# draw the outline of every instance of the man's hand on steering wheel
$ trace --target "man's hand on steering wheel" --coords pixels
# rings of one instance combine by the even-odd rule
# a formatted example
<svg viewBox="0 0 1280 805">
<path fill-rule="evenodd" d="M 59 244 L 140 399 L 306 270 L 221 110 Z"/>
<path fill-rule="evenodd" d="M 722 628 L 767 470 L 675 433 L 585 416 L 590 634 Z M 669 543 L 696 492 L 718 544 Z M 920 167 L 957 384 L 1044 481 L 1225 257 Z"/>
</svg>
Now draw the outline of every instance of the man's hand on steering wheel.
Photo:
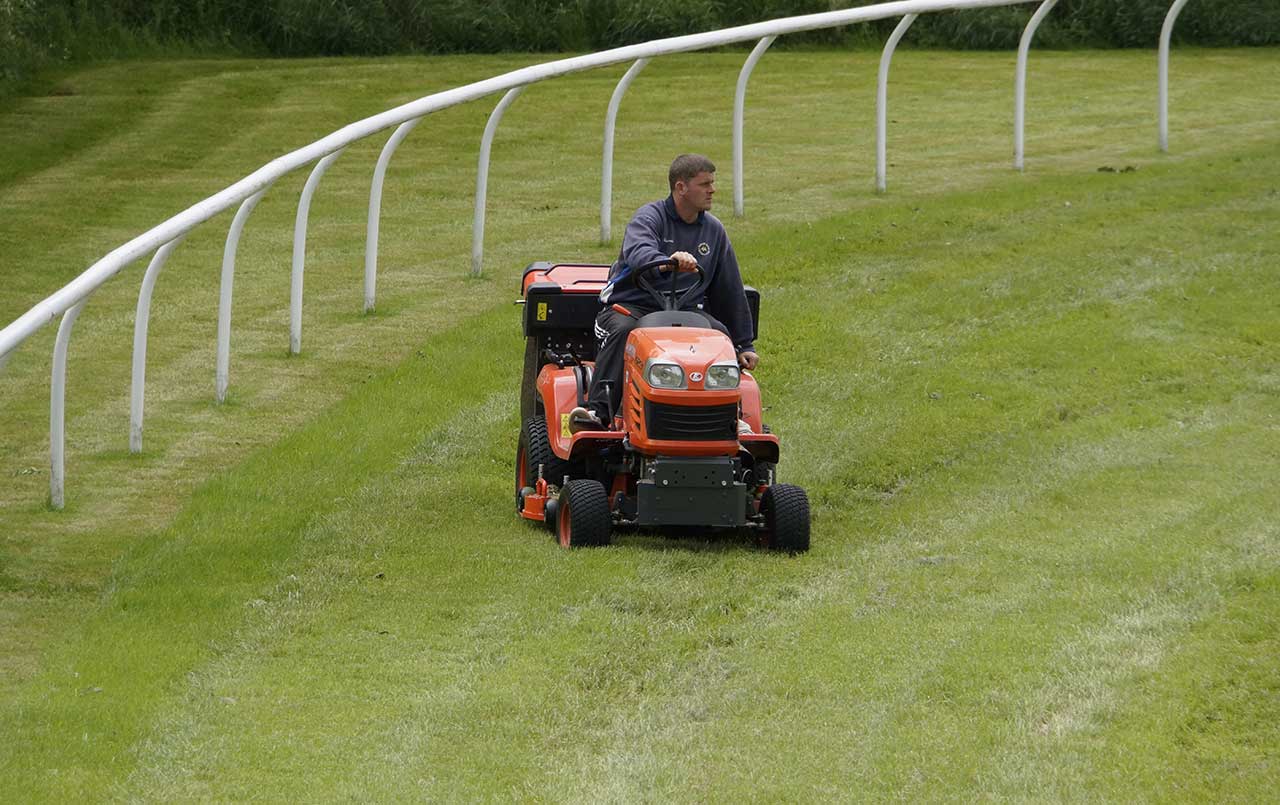
<svg viewBox="0 0 1280 805">
<path fill-rule="evenodd" d="M 759 359 L 758 355 L 753 351 L 745 351 L 738 354 L 738 362 L 743 369 L 752 370 L 757 366 Z"/>
<path fill-rule="evenodd" d="M 695 258 L 687 252 L 683 251 L 677 251 L 669 256 L 677 262 L 677 269 L 682 272 L 695 272 L 698 268 L 698 264 Z"/>
</svg>

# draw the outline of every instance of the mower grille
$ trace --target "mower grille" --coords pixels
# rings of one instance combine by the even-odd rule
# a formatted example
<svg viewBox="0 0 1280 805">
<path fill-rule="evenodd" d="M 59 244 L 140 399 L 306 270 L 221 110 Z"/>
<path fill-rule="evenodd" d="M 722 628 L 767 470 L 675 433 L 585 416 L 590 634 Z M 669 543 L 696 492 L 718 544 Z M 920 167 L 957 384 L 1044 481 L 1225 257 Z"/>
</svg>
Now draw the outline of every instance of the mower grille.
<svg viewBox="0 0 1280 805">
<path fill-rule="evenodd" d="M 677 440 L 712 441 L 735 440 L 737 436 L 738 405 L 734 404 L 714 406 L 682 406 L 657 403 L 645 400 L 645 410 L 648 438 L 656 440 Z"/>
</svg>

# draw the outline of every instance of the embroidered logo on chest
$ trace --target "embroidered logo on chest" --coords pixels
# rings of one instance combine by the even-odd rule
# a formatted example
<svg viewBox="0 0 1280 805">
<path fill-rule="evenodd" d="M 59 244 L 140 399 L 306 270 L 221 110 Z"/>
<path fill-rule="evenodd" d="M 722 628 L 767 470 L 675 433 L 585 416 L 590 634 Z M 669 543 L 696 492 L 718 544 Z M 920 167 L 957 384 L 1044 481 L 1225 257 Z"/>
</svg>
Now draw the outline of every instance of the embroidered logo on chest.
<svg viewBox="0 0 1280 805">
<path fill-rule="evenodd" d="M 703 242 L 698 244 L 697 250 L 700 255 L 704 256 L 708 255 L 710 251 L 710 246 L 705 242 Z"/>
</svg>

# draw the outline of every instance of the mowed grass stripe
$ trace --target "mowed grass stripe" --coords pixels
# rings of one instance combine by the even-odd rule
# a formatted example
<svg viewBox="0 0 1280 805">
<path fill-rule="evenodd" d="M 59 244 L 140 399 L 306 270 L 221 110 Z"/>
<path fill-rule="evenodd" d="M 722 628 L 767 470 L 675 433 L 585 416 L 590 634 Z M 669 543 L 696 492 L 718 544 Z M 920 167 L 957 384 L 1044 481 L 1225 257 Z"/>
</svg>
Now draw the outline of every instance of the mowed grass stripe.
<svg viewBox="0 0 1280 805">
<path fill-rule="evenodd" d="M 768 317 L 799 316 L 799 326 L 763 326 L 775 359 L 769 369 L 772 382 L 802 387 L 785 432 L 794 443 L 821 444 L 808 479 L 821 500 L 855 486 L 870 495 L 891 493 L 921 472 L 944 472 L 954 458 L 1004 438 L 1006 428 L 1047 427 L 1098 417 L 1129 420 L 1131 425 L 1154 424 L 1188 406 L 1227 398 L 1246 389 L 1265 388 L 1276 365 L 1266 345 L 1280 338 L 1280 328 L 1269 312 L 1280 289 L 1269 261 L 1256 253 L 1274 248 L 1275 236 L 1263 218 L 1238 216 L 1231 210 L 1145 211 L 1143 198 L 1173 194 L 1162 178 L 1115 192 L 1109 209 L 1064 231 L 1053 225 L 1065 213 L 1050 200 L 1038 205 L 1044 219 L 1020 221 L 1014 233 L 1001 229 L 981 248 L 948 249 L 944 240 L 984 228 L 1008 209 L 1026 209 L 1030 202 L 1019 194 L 985 196 L 991 212 L 965 216 L 977 200 L 969 197 L 928 205 L 931 220 L 948 222 L 937 228 L 925 224 L 861 255 L 841 241 L 848 230 L 837 221 L 809 227 L 782 264 L 765 267 L 762 283 L 778 289 L 766 298 Z M 1095 224 L 1122 214 L 1122 231 L 1142 231 L 1174 238 L 1165 260 L 1152 261 L 1144 249 L 1113 233 L 1101 237 L 1121 240 L 1108 250 L 1094 243 Z M 1199 232 L 1213 258 L 1188 261 L 1189 231 Z M 1262 152 L 1240 163 L 1235 180 L 1261 169 L 1269 156 Z M 862 217 L 864 225 L 875 228 L 898 216 L 889 211 L 882 217 Z M 827 271 L 815 270 L 826 248 L 833 252 Z M 1028 231 L 1052 233 L 1026 243 L 1022 226 Z M 1063 187 L 1054 181 L 1046 193 L 1051 200 Z M 1238 284 L 1242 295 L 1224 290 Z"/>
<path fill-rule="evenodd" d="M 1090 741 L 1090 731 L 1073 736 L 1069 745 L 1049 743 L 1034 755 L 1036 767 L 1049 773 L 1052 753 L 1069 760 L 1055 764 L 1071 771 L 1081 768 L 1097 769 L 1090 788 L 1101 791 L 1112 789 L 1137 776 L 1128 764 L 1100 763 L 1099 757 L 1136 748 L 1160 760 L 1141 770 L 1140 782 L 1156 799 L 1254 799 L 1256 780 L 1270 789 L 1280 776 L 1280 761 L 1276 758 L 1277 726 L 1280 722 L 1280 696 L 1275 696 L 1274 659 L 1280 651 L 1280 618 L 1272 604 L 1280 594 L 1280 572 L 1276 572 L 1277 518 L 1273 514 L 1244 533 L 1237 570 L 1221 583 L 1223 595 L 1210 614 L 1180 635 L 1159 667 L 1145 670 L 1129 689 L 1131 694 L 1106 713 L 1107 741 Z"/>
<path fill-rule="evenodd" d="M 518 340 L 495 320 L 471 319 L 425 348 L 424 354 L 366 385 L 327 417 L 215 480 L 199 493 L 171 528 L 144 541 L 117 569 L 101 610 L 84 626 L 71 654 L 52 660 L 35 697 L 21 699 L 7 730 L 29 736 L 28 749 L 57 746 L 91 720 L 100 727 L 87 729 L 65 757 L 69 774 L 52 784 L 72 791 L 102 790 L 112 777 L 98 777 L 112 766 L 107 761 L 135 739 L 167 689 L 234 630 L 250 604 L 278 581 L 277 573 L 292 560 L 310 523 L 336 506 L 351 489 L 379 467 L 395 463 L 429 424 L 450 414 L 460 395 L 475 390 L 488 395 L 487 385 L 511 380 L 501 363 L 476 361 L 464 377 L 455 370 L 454 355 L 495 353 L 501 345 L 518 351 Z M 127 687 L 99 697 L 97 689 L 104 678 L 127 680 Z M 35 788 L 40 769 L 18 767 L 14 776 Z M 413 399 L 391 404 L 403 384 L 415 388 Z"/>
<path fill-rule="evenodd" d="M 1038 526 L 1051 527 L 1056 518 L 1050 517 L 1037 517 L 1033 511 L 1029 511 L 1027 499 L 1017 503 L 1002 498 L 999 503 L 969 503 L 969 506 L 977 506 L 978 512 L 1001 512 L 996 522 L 983 521 L 974 526 L 978 531 L 991 530 L 1006 530 L 1011 528 L 1010 518 L 1018 517 L 1027 518 Z M 1105 458 L 1109 461 L 1119 461 L 1121 466 L 1152 450 L 1158 450 L 1163 443 L 1149 438 L 1145 435 L 1135 436 L 1120 430 L 1125 449 L 1116 456 L 1111 456 L 1115 449 L 1084 443 L 1082 448 L 1087 458 L 1095 459 L 1099 457 Z M 1074 474 L 1092 478 L 1103 467 L 1111 465 L 1100 465 L 1086 461 L 1074 461 L 1069 463 L 1073 470 Z M 1019 479 L 1027 479 L 1034 476 L 1033 467 L 1017 467 L 1015 473 L 1003 479 L 1007 484 L 1016 485 Z M 1040 495 L 1052 493 L 1057 500 L 1063 493 L 1052 486 L 1047 490 L 1031 481 L 1027 481 L 1029 489 Z M 1171 438 L 1179 441 L 1188 437 L 1180 430 L 1185 424 L 1170 425 Z M 963 353 L 973 351 L 973 347 L 959 339 L 952 346 L 956 352 Z M 444 723 L 472 724 L 477 720 L 466 716 L 466 718 L 443 718 Z M 1088 544 L 1087 540 L 1079 539 L 1081 535 L 1069 534 L 1063 538 L 1071 544 Z M 233 774 L 233 770 L 221 769 L 211 777 L 226 779 Z M 494 690 L 509 690 L 513 686 L 498 682 L 486 686 Z M 313 705 L 322 713 L 326 712 L 327 701 L 322 697 Z M 440 719 L 421 719 L 416 713 L 407 721 L 414 722 L 434 723 Z M 610 779 L 616 784 L 618 777 L 615 771 L 606 775 L 601 779 Z M 1128 512 L 1133 516 L 1142 517 L 1150 513 L 1140 508 L 1138 512 Z M 643 764 L 636 765 L 633 758 L 627 758 L 631 768 L 645 768 Z M 1075 437 L 1067 444 L 1081 445 L 1078 434 L 1070 434 Z M 775 324 L 784 328 L 788 324 L 786 320 L 778 320 Z M 1068 298 L 1071 307 L 1078 307 L 1074 298 Z M 238 729 L 228 729 L 227 735 L 236 735 Z M 505 644 L 512 638 L 508 636 L 504 639 L 499 639 L 500 644 Z M 1011 604 L 1007 601 L 1004 605 L 1020 605 L 1017 599 Z M 964 532 L 971 540 L 974 535 L 969 533 L 971 529 Z M 1019 434 L 1005 434 L 1006 440 Z M 444 741 L 443 744 L 453 746 L 453 741 Z M 398 727 L 392 727 L 389 731 L 398 732 Z M 1105 566 L 1107 560 L 1103 558 L 1099 562 Z M 1126 424 L 1122 419 L 1118 425 L 1122 427 Z M 1134 389 L 1134 395 L 1140 393 L 1140 389 Z M 531 653 L 532 657 L 539 657 L 539 653 Z M 942 520 L 941 526 L 946 527 L 946 520 Z M 499 605 L 495 605 L 494 609 L 503 610 Z M 554 676 L 554 672 L 549 672 L 547 676 Z M 427 740 L 419 744 L 431 744 Z M 428 679 L 421 681 L 429 685 Z M 806 599 L 812 600 L 809 595 L 805 595 Z M 1032 417 L 1033 422 L 1037 421 L 1037 417 Z M 956 472 L 964 467 L 956 467 Z M 1038 462 L 1041 457 L 1034 456 Z M 927 560 L 932 557 L 922 557 Z M 481 623 L 486 620 L 481 617 Z M 1116 426 L 1114 421 L 1111 426 Z M 1038 430 L 1038 426 L 1033 432 Z"/>
<path fill-rule="evenodd" d="M 483 444 L 500 443 L 510 428 L 509 389 L 503 388 L 449 413 L 412 448 L 400 464 L 370 479 L 362 488 L 343 495 L 339 508 L 307 525 L 298 556 L 281 571 L 279 585 L 251 603 L 253 611 L 221 651 L 187 676 L 182 695 L 174 697 L 138 749 L 138 767 L 125 791 L 148 798 L 254 794 L 253 777 L 269 769 L 284 769 L 282 784 L 296 790 L 335 791 L 347 785 L 353 797 L 369 783 L 361 775 L 350 779 L 348 764 L 386 733 L 415 695 L 438 699 L 467 695 L 476 613 L 489 609 L 490 579 L 478 579 L 471 565 L 489 568 L 484 559 L 500 549 L 487 540 L 460 540 L 458 529 L 478 516 L 474 504 L 501 494 L 481 477 L 455 471 Z M 269 695 L 284 678 L 301 682 L 308 692 L 303 701 Z M 296 740 L 304 728 L 322 727 L 339 740 L 321 745 Z M 241 768 L 245 737 L 261 742 L 249 767 Z M 294 771 L 299 756 L 310 755 L 324 773 Z M 431 622 L 437 627 L 430 635 L 421 633 L 421 624 Z M 249 722 L 274 724 L 265 731 L 249 727 Z M 414 658 L 406 665 L 395 660 L 407 652 Z M 492 505 L 481 510 L 492 518 Z"/>
<path fill-rule="evenodd" d="M 740 543 L 629 537 L 610 550 L 563 554 L 511 514 L 510 468 L 519 344 L 509 280 L 451 283 L 486 299 L 477 318 L 455 301 L 447 318 L 477 327 L 436 336 L 423 327 L 424 352 L 393 372 L 364 377 L 365 351 L 397 321 L 419 320 L 411 304 L 373 317 L 337 373 L 370 387 L 301 431 L 204 491 L 168 534 L 142 545 L 115 576 L 99 615 L 49 655 L 49 670 L 22 687 L 22 712 L 3 731 L 40 737 L 0 755 L 21 790 L 144 798 L 313 796 L 770 799 L 965 793 L 1015 797 L 1066 790 L 1088 776 L 1101 799 L 1141 795 L 1125 764 L 1147 762 L 1146 786 L 1177 757 L 1187 770 L 1165 775 L 1170 790 L 1252 794 L 1269 789 L 1276 742 L 1261 694 L 1275 686 L 1275 666 L 1248 664 L 1266 656 L 1277 541 L 1266 486 L 1277 451 L 1274 298 L 1274 135 L 1256 135 L 1221 164 L 1196 166 L 1177 157 L 1133 174 L 1098 175 L 1088 156 L 1060 175 L 986 177 L 981 194 L 897 194 L 794 224 L 760 215 L 734 225 L 736 246 L 754 257 L 750 279 L 765 290 L 763 379 L 771 421 L 784 438 L 783 478 L 808 485 L 817 504 L 815 552 L 799 560 L 760 554 Z M 1028 737 L 1027 728 L 1073 711 L 1079 693 L 1088 730 L 1064 740 Z M 116 629 L 143 607 L 158 620 L 134 657 Z M 211 586 L 227 572 L 229 588 L 176 597 L 165 563 Z M 231 421 L 274 391 L 249 369 Z M 332 352 L 297 363 L 252 354 L 247 364 L 321 373 Z M 1176 741 L 1141 738 L 1177 719 L 1180 705 L 1199 720 Z M 414 406 L 436 404 L 400 442 L 389 436 Z M 447 266 L 434 262 L 421 284 L 448 298 Z M 476 374 L 474 386 L 427 391 L 425 381 Z M 239 557 L 218 556 L 222 530 L 238 535 Z M 103 686 L 69 676 L 87 668 L 112 682 Z M 291 488 L 306 493 L 292 509 L 279 496 Z M 365 444 L 348 467 L 341 445 Z M 502 249 L 518 248 L 526 217 Z M 1223 708 L 1234 714 L 1227 728 L 1211 720 Z M 1216 656 L 1201 678 L 1186 669 Z"/>
<path fill-rule="evenodd" d="M 460 706 L 488 685 L 485 670 L 515 660 L 527 665 L 531 658 L 526 651 L 508 653 L 500 647 L 523 645 L 522 636 L 542 634 L 567 604 L 557 593 L 594 585 L 600 574 L 590 555 L 573 557 L 549 550 L 545 531 L 507 521 L 508 528 L 496 528 L 497 541 L 483 537 L 509 515 L 506 474 L 452 477 L 445 469 L 449 455 L 475 463 L 477 451 L 505 469 L 510 438 L 508 391 L 478 406 L 463 410 L 456 418 L 469 449 L 458 451 L 427 449 L 415 453 L 394 475 L 356 496 L 361 507 L 345 517 L 327 520 L 322 530 L 335 532 L 334 540 L 359 541 L 363 559 L 346 559 L 348 551 L 328 545 L 320 561 L 359 566 L 360 570 L 339 574 L 302 574 L 293 614 L 303 620 L 270 647 L 240 644 L 234 653 L 244 664 L 219 658 L 217 665 L 239 671 L 215 688 L 202 680 L 193 684 L 195 716 L 181 719 L 181 724 L 217 724 L 213 746 L 169 738 L 160 743 L 184 747 L 183 759 L 196 765 L 195 781 L 219 780 L 220 790 L 241 791 L 239 779 L 261 770 L 214 766 L 220 755 L 217 738 L 243 735 L 243 722 L 262 719 L 297 726 L 300 719 L 350 738 L 338 749 L 300 744 L 293 729 L 269 733 L 253 756 L 282 759 L 287 766 L 314 750 L 330 752 L 349 761 L 330 778 L 289 780 L 294 785 L 338 786 L 352 794 L 398 779 L 402 770 L 383 768 L 390 762 L 419 763 L 424 748 L 447 753 L 472 726 L 469 718 L 435 718 L 427 707 Z M 353 675 L 399 685 L 396 694 L 367 697 L 363 688 L 346 684 L 346 677 L 318 680 L 305 701 L 258 702 L 235 692 L 272 688 L 299 673 L 298 656 L 342 656 Z M 320 643 L 309 621 L 333 616 L 341 611 L 343 624 L 364 623 L 363 629 L 339 629 L 345 639 Z M 334 725 L 331 702 L 348 696 L 359 698 L 361 706 L 347 711 L 356 724 Z M 443 520 L 473 539 L 440 541 L 421 524 Z M 140 775 L 150 781 L 192 783 L 191 778 L 172 772 L 187 766 L 174 764 Z M 503 779 L 517 779 L 524 769 L 506 748 L 494 755 L 505 763 Z M 151 795 L 192 795 L 200 788 L 159 789 L 147 789 Z M 629 574 L 634 568 L 601 551 L 608 567 Z M 553 692 L 557 677 L 539 675 L 537 684 Z M 405 657 L 406 643 L 420 648 L 423 654 Z M 464 505 L 482 491 L 484 506 Z M 169 753 L 158 748 L 147 755 L 167 759 Z M 461 438 L 445 435 L 445 443 L 457 444 Z M 379 651 L 379 644 L 396 646 L 395 651 Z M 401 606 L 387 608 L 388 597 Z M 318 611 L 317 598 L 329 604 Z"/>
<path fill-rule="evenodd" d="M 84 593 L 72 611 L 91 605 L 114 556 L 142 535 L 166 524 L 211 466 L 225 466 L 294 427 L 416 345 L 417 335 L 493 304 L 495 282 L 459 283 L 466 265 L 444 252 L 421 264 L 423 248 L 391 202 L 412 194 L 413 150 L 402 155 L 388 192 L 378 315 L 359 315 L 363 257 L 363 205 L 367 204 L 368 172 L 380 146 L 370 141 L 335 166 L 312 214 L 303 357 L 286 360 L 288 264 L 294 206 L 306 172 L 283 179 L 264 200 L 244 234 L 237 273 L 232 346 L 232 385 L 228 405 L 211 403 L 217 275 L 229 212 L 190 236 L 175 253 L 156 288 L 148 356 L 147 423 L 142 456 L 126 454 L 130 337 L 141 262 L 96 294 L 74 332 L 68 396 L 68 511 L 52 516 L 45 510 L 48 418 L 47 353 L 55 328 L 47 328 L 17 353 L 2 377 L 1 451 L 12 476 L 0 504 L 12 539 L 2 573 L 6 640 L 40 642 L 33 629 L 50 609 L 47 590 Z M 215 189 L 257 165 L 263 153 L 279 152 L 316 136 L 317 116 L 341 125 L 352 103 L 316 110 L 314 98 L 350 91 L 349 81 L 387 74 L 386 66 L 365 62 L 346 72 L 302 61 L 264 70 L 261 62 L 233 62 L 212 72 L 227 72 L 226 88 L 204 75 L 177 86 L 161 114 L 1 195 L 0 206 L 14 211 L 3 231 L 16 291 L 3 299 L 17 305 L 23 281 L 50 282 L 50 268 L 83 269 L 105 242 L 121 242 L 194 200 L 192 187 Z M 84 181 L 121 216 L 108 232 L 81 226 L 103 218 L 72 191 Z M 450 86 L 446 70 L 419 75 L 392 69 L 405 101 L 421 93 L 405 87 Z M 37 661 L 25 648 L 4 657 L 4 684 L 29 676 Z M 324 238 L 324 214 L 333 215 L 334 196 L 353 204 L 338 216 L 356 225 Z M 276 107 L 284 86 L 310 113 L 288 118 Z M 471 123 L 444 115 L 432 122 L 446 134 Z M 86 253 L 51 249 L 46 239 Z M 417 313 L 404 321 L 406 296 Z M 154 152 L 147 172 L 133 169 Z M 464 68 L 484 73 L 484 59 Z M 444 217 L 434 210 L 423 217 L 433 222 Z M 344 168 L 357 181 L 341 182 Z"/>
<path fill-rule="evenodd" d="M 295 769 L 279 789 L 458 796 L 487 784 L 534 796 L 636 797 L 664 780 L 670 791 L 713 790 L 733 771 L 723 767 L 725 742 L 754 744 L 742 719 L 785 725 L 791 742 L 805 742 L 790 707 L 830 708 L 825 723 L 860 712 L 846 700 L 850 690 L 864 693 L 867 707 L 881 711 L 849 728 L 858 737 L 858 764 L 802 764 L 792 772 L 808 782 L 885 768 L 921 700 L 937 703 L 942 680 L 973 678 L 973 663 L 1007 660 L 1008 641 L 1034 634 L 1045 648 L 1073 636 L 1076 625 L 1057 619 L 1049 632 L 1038 617 L 1056 595 L 1072 594 L 1085 614 L 1096 607 L 1129 606 L 1136 591 L 1125 586 L 1096 590 L 1087 600 L 1050 584 L 1068 585 L 1076 568 L 1062 565 L 1062 554 L 1087 542 L 1074 534 L 1043 557 L 1019 556 L 1016 565 L 1040 568 L 1002 582 L 981 573 L 981 595 L 1001 602 L 989 617 L 970 621 L 975 580 L 963 579 L 964 566 L 983 562 L 982 535 L 1020 516 L 1038 524 L 1037 504 L 1091 499 L 1070 486 L 1110 487 L 1095 463 L 1073 461 L 1069 480 L 1031 485 L 1036 494 L 996 517 L 939 529 L 946 537 L 916 550 L 966 550 L 968 555 L 912 556 L 891 539 L 863 564 L 861 574 L 902 584 L 917 574 L 934 575 L 936 591 L 883 631 L 900 636 L 902 653 L 888 652 L 860 629 L 830 632 L 832 624 L 865 607 L 862 590 L 802 576 L 791 591 L 735 604 L 716 577 L 727 556 L 712 554 L 715 564 L 680 568 L 692 577 L 672 590 L 670 556 L 627 557 L 661 567 L 608 575 L 607 585 L 546 571 L 545 538 L 508 545 L 485 540 L 440 548 L 393 516 L 372 535 L 366 523 L 380 512 L 410 510 L 428 485 L 442 501 L 474 480 L 396 478 L 360 495 L 363 506 L 321 529 L 336 533 L 320 561 L 327 571 L 302 570 L 282 606 L 297 618 L 216 660 L 234 672 L 212 682 L 196 674 L 181 722 L 210 737 L 170 741 L 185 750 L 172 760 L 164 750 L 147 753 L 166 762 L 146 776 L 169 784 L 143 789 L 146 796 L 247 795 L 266 769 Z M 1149 511 L 1130 512 L 1134 543 L 1181 532 L 1193 537 L 1224 512 L 1175 500 L 1200 516 L 1148 517 Z M 424 522 L 447 516 L 468 532 L 499 513 L 492 502 L 478 510 L 422 505 L 415 516 Z M 1152 445 L 1130 439 L 1123 451 L 1089 446 L 1089 459 L 1103 458 L 1123 469 Z M 779 795 L 801 781 L 757 760 L 753 763 Z M 829 662 L 853 675 L 850 687 L 809 685 L 817 677 L 835 682 Z M 755 711 L 781 689 L 795 693 L 779 712 Z M 884 688 L 873 692 L 854 680 L 865 668 L 875 668 Z M 708 625 L 706 611 L 713 604 L 741 615 Z M 1186 437 L 1172 428 L 1152 439 L 1161 449 Z M 1131 557 L 1114 551 L 1089 560 L 1128 565 Z M 436 768 L 465 772 L 426 786 Z M 1249 501 L 1261 480 L 1224 503 Z M 265 691 L 306 690 L 304 697 L 270 697 Z M 319 744 L 303 740 L 318 729 L 332 736 Z M 741 668 L 760 650 L 770 662 Z M 709 720 L 719 742 L 698 734 Z M 956 708 L 964 690 L 939 703 Z M 327 769 L 333 777 L 304 775 L 311 768 Z M 244 738 L 254 724 L 276 726 Z M 497 460 L 494 450 L 480 445 L 475 452 Z M 887 791 L 910 782 L 889 780 Z M 1182 445 L 1194 455 L 1205 445 Z"/>
<path fill-rule="evenodd" d="M 466 778 L 461 781 L 458 781 L 458 785 L 462 785 L 462 783 L 470 783 L 475 782 L 475 779 L 470 778 Z M 787 321 L 784 319 L 777 322 L 781 325 L 786 325 Z M 471 723 L 470 721 L 466 721 L 466 719 L 463 719 L 463 723 Z M 961 344 L 960 348 L 963 349 L 963 344 Z"/>
<path fill-rule="evenodd" d="M 1201 505 L 1195 515 L 1151 534 L 1140 548 L 1147 552 L 1183 557 L 1182 564 L 1149 586 L 1135 584 L 1128 607 L 1114 610 L 1107 621 L 1082 630 L 1077 639 L 1064 641 L 1042 688 L 1026 698 L 1023 717 L 1010 720 L 1009 742 L 979 774 L 999 796 L 1018 798 L 1045 791 L 1064 798 L 1082 793 L 1099 798 L 1125 780 L 1159 800 L 1203 797 L 1246 798 L 1254 782 L 1276 774 L 1275 757 L 1275 702 L 1266 696 L 1241 709 L 1242 688 L 1269 673 L 1258 666 L 1278 646 L 1275 611 L 1259 604 L 1259 595 L 1280 587 L 1280 562 L 1275 554 L 1277 511 L 1273 502 L 1259 510 L 1254 501 L 1266 495 L 1266 480 L 1244 484 L 1240 495 Z M 1214 660 L 1203 654 L 1206 634 L 1222 633 L 1227 654 Z M 1220 730 L 1215 725 L 1229 707 L 1232 730 Z M 1098 752 L 1099 742 L 1111 745 L 1109 752 Z M 1250 681 L 1243 684 L 1232 681 L 1235 673 Z"/>
<path fill-rule="evenodd" d="M 696 791 L 727 800 L 757 796 L 766 800 L 800 789 L 838 795 L 855 781 L 860 795 L 874 798 L 899 792 L 930 796 L 941 790 L 986 791 L 982 763 L 1003 754 L 999 724 L 1019 719 L 1022 699 L 1037 699 L 1045 676 L 1056 680 L 1059 650 L 1069 655 L 1077 631 L 1116 610 L 1127 612 L 1148 591 L 1157 599 L 1189 573 L 1197 579 L 1207 558 L 1198 552 L 1206 527 L 1226 518 L 1225 537 L 1232 539 L 1274 516 L 1274 506 L 1258 514 L 1257 503 L 1267 483 L 1255 477 L 1239 494 L 1205 504 L 1163 499 L 1125 511 L 1132 519 L 1119 528 L 1105 516 L 1080 527 L 1118 535 L 1103 547 L 1078 537 L 1042 545 L 1041 523 L 1065 519 L 1071 507 L 1087 508 L 1117 492 L 1107 475 L 1126 475 L 1147 446 L 1135 443 L 1114 471 L 1093 479 L 1098 466 L 1085 462 L 1064 479 L 1043 483 L 1032 465 L 1010 462 L 1032 491 L 1021 501 L 987 501 L 981 490 L 965 489 L 953 500 L 930 497 L 897 516 L 905 521 L 881 540 L 823 563 L 831 569 L 774 590 L 789 607 L 740 630 L 741 649 L 729 649 L 733 678 L 707 692 L 705 678 L 658 690 L 696 690 L 715 703 L 710 712 L 678 714 L 665 760 L 677 759 L 684 776 L 669 791 Z M 1213 585 L 1229 583 L 1218 570 L 1196 593 L 1215 595 Z M 1162 448 L 1182 436 L 1172 429 L 1155 437 Z M 1137 692 L 1120 684 L 1113 694 L 1120 701 Z M 1175 518 L 1158 514 L 1179 504 L 1187 511 Z M 1009 521 L 1028 524 L 1026 534 L 1008 530 Z M 1178 452 L 1196 455 L 1205 444 L 1192 443 Z M 1264 740 L 1271 728 L 1255 726 L 1255 740 Z M 975 516 L 947 518 L 951 507 Z M 1170 556 L 1134 561 L 1154 551 Z M 1117 579 L 1097 569 L 1114 567 Z M 1092 757 L 1103 766 L 1115 758 Z M 597 779 L 602 791 L 610 778 Z"/>
<path fill-rule="evenodd" d="M 217 174 L 205 179 L 203 166 L 225 164 L 228 152 L 236 152 L 262 140 L 261 132 L 271 128 L 271 120 L 259 112 L 272 106 L 282 88 L 248 84 L 221 73 L 184 80 L 168 88 L 160 102 L 143 106 L 137 114 L 121 115 L 130 125 L 0 191 L 3 206 L 16 217 L 3 231 L 14 238 L 2 241 L 14 259 L 34 258 L 44 270 L 15 272 L 12 295 L 6 295 L 2 316 L 7 323 L 27 309 L 17 306 L 27 299 L 38 299 L 75 277 L 104 253 L 144 230 L 136 222 L 150 220 L 154 226 L 175 213 L 167 194 L 158 188 L 175 181 L 183 184 L 188 205 L 197 201 L 198 185 L 220 180 Z M 31 243 L 23 233 L 42 232 L 41 242 Z M 108 240 L 118 232 L 131 232 L 122 240 L 112 243 Z M 137 283 L 129 283 L 136 297 Z"/>
</svg>

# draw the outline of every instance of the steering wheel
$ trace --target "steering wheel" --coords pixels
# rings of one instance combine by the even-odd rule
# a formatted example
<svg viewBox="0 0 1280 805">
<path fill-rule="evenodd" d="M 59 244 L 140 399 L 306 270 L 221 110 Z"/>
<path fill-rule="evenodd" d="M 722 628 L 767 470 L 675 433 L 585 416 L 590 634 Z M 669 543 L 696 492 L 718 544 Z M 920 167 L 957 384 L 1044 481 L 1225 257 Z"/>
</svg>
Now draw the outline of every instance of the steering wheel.
<svg viewBox="0 0 1280 805">
<path fill-rule="evenodd" d="M 707 283 L 707 274 L 701 266 L 695 264 L 698 281 L 692 286 L 677 296 L 676 280 L 680 272 L 675 269 L 677 261 L 670 257 L 663 257 L 644 264 L 634 270 L 636 286 L 650 293 L 662 310 L 680 310 L 685 303 L 704 291 L 704 287 Z M 670 291 L 665 295 L 650 278 L 650 274 L 655 274 L 660 268 L 672 266 Z"/>
</svg>

